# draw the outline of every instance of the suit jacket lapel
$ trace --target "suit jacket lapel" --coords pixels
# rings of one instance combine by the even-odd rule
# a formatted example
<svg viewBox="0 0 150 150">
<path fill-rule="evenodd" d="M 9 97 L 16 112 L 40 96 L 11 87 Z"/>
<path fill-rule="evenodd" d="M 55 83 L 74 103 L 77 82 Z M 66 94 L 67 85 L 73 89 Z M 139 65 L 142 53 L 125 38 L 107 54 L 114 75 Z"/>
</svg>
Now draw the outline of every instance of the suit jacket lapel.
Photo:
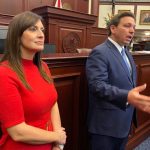
<svg viewBox="0 0 150 150">
<path fill-rule="evenodd" d="M 115 46 L 116 45 L 114 45 L 108 40 L 107 42 L 109 47 L 111 47 L 109 48 L 113 50 L 112 51 L 116 57 L 117 60 L 119 61 L 123 68 L 125 72 L 128 77 L 128 78 L 133 85 L 133 83 L 132 78 L 129 73 L 129 71 L 128 71 L 125 63 L 121 55 Z M 131 60 L 131 55 L 130 57 L 130 58 L 128 57 L 131 64 L 131 69 L 133 66 L 132 67 L 133 64 Z M 128 52 L 127 56 L 129 56 L 130 55 Z M 132 71 L 133 73 L 133 68 Z"/>
<path fill-rule="evenodd" d="M 117 60 L 118 58 L 118 60 L 122 66 L 124 70 L 130 81 L 131 83 L 132 81 L 132 79 L 130 74 L 124 61 L 121 55 L 118 50 L 114 50 L 116 51 L 113 50 L 113 51 L 116 57 Z M 131 67 L 132 69 L 132 64 Z M 117 51 L 117 53 L 115 52 Z M 133 72 L 133 71 L 132 70 L 132 72 Z"/>
<path fill-rule="evenodd" d="M 134 83 L 134 87 L 136 85 L 136 81 L 135 76 L 136 76 L 136 72 L 134 71 L 135 65 L 134 61 L 131 55 L 127 49 L 126 52 L 126 53 L 130 62 L 132 71 L 132 75 L 131 75 L 133 83 Z"/>
</svg>

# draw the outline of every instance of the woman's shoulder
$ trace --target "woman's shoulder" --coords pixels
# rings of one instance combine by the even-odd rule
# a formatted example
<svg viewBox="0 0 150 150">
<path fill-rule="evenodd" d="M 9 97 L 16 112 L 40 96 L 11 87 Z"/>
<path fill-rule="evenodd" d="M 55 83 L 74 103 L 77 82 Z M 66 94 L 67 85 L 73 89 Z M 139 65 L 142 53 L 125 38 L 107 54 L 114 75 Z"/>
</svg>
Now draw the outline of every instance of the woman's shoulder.
<svg viewBox="0 0 150 150">
<path fill-rule="evenodd" d="M 46 61 L 45 63 L 42 59 L 41 63 L 43 67 L 48 67 Z"/>
<path fill-rule="evenodd" d="M 0 71 L 3 70 L 9 70 L 10 69 L 8 61 L 2 61 L 4 62 L 0 62 Z"/>
<path fill-rule="evenodd" d="M 49 70 L 47 63 L 43 61 L 41 61 L 41 64 L 44 70 Z"/>
<path fill-rule="evenodd" d="M 13 74 L 13 76 L 15 72 L 12 70 L 8 62 L 9 61 L 4 61 L 0 63 L 0 75 L 9 75 Z"/>
<path fill-rule="evenodd" d="M 44 70 L 44 72 L 45 70 L 47 74 L 51 75 L 50 70 L 46 62 L 42 61 L 41 63 Z"/>
</svg>

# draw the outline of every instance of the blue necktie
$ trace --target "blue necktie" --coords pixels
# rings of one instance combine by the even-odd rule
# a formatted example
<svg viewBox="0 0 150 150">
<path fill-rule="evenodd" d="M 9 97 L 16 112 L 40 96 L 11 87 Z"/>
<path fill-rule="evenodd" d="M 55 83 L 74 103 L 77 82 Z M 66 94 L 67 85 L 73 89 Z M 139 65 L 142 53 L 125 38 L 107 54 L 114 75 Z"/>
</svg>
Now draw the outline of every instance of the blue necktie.
<svg viewBox="0 0 150 150">
<path fill-rule="evenodd" d="M 131 67 L 128 60 L 126 59 L 128 59 L 126 53 L 125 54 L 125 50 L 126 49 L 122 48 L 121 54 L 125 63 L 130 75 L 131 75 Z"/>
</svg>

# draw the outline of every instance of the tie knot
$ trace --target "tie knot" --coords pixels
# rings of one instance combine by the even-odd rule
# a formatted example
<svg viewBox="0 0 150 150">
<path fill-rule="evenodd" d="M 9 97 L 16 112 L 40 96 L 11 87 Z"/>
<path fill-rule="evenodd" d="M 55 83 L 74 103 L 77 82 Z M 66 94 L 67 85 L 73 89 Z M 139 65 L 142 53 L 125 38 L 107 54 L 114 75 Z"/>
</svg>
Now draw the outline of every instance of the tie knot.
<svg viewBox="0 0 150 150">
<path fill-rule="evenodd" d="M 124 55 L 125 53 L 125 48 L 123 47 L 121 51 L 121 54 Z"/>
<path fill-rule="evenodd" d="M 122 47 L 122 51 L 125 51 L 125 49 L 126 48 Z"/>
</svg>

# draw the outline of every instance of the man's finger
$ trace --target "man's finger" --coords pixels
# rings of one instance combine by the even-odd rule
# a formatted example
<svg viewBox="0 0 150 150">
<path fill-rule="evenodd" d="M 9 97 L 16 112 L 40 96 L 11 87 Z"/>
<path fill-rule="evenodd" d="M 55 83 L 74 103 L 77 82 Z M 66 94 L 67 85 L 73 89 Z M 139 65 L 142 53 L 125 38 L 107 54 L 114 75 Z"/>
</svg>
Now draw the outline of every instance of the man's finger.
<svg viewBox="0 0 150 150">
<path fill-rule="evenodd" d="M 141 92 L 145 90 L 146 88 L 146 84 L 144 84 L 135 88 L 136 91 Z"/>
</svg>

